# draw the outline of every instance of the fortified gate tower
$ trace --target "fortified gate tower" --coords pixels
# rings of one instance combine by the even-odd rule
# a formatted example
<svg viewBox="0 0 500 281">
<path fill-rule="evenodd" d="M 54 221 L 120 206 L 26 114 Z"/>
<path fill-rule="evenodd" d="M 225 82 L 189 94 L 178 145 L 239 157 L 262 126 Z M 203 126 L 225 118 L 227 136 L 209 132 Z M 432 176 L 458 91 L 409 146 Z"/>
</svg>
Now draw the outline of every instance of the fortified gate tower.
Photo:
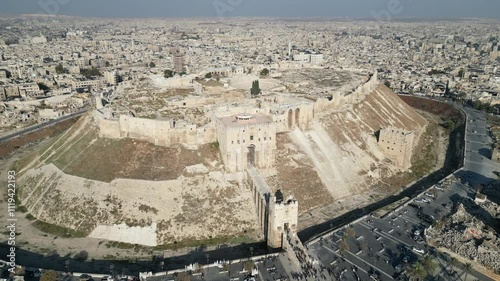
<svg viewBox="0 0 500 281">
<path fill-rule="evenodd" d="M 223 161 L 228 172 L 242 172 L 251 166 L 260 169 L 268 169 L 273 167 L 275 163 L 276 145 L 276 127 L 273 121 L 270 117 L 260 114 L 251 114 L 244 113 L 217 119 L 217 136 Z"/>
</svg>

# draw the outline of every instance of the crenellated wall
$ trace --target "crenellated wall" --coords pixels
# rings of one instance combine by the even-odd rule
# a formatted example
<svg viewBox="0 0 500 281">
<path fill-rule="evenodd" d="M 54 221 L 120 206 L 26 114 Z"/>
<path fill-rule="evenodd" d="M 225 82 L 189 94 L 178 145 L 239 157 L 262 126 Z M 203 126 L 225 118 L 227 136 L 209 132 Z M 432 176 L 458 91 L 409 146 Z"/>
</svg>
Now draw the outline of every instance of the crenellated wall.
<svg viewBox="0 0 500 281">
<path fill-rule="evenodd" d="M 375 90 L 379 83 L 378 76 L 378 72 L 375 72 L 370 78 L 367 82 L 361 85 L 355 90 L 351 94 L 345 95 L 340 93 L 334 94 L 330 100 L 326 98 L 321 98 L 316 101 L 314 105 L 314 111 L 315 115 L 322 115 L 327 114 L 334 110 L 337 110 L 343 107 L 347 104 L 356 104 L 365 99 L 365 97 Z"/>
<path fill-rule="evenodd" d="M 262 114 L 270 117 L 275 125 L 277 133 L 293 131 L 296 127 L 306 131 L 314 119 L 327 114 L 351 104 L 359 103 L 377 87 L 379 83 L 376 71 L 367 82 L 360 86 L 352 93 L 347 95 L 340 94 L 334 94 L 331 99 L 323 98 L 313 101 L 305 99 L 293 101 L 284 99 L 282 104 L 269 103 L 259 108 L 248 105 L 229 105 L 212 108 L 210 112 L 205 114 L 213 121 L 206 126 L 198 128 L 194 125 L 186 125 L 175 127 L 172 120 L 157 120 L 138 118 L 123 115 L 117 120 L 108 119 L 98 111 L 94 114 L 94 119 L 99 128 L 101 136 L 114 139 L 125 138 L 131 138 L 150 142 L 160 146 L 169 146 L 174 144 L 197 145 L 211 143 L 217 141 L 216 119 L 241 113 L 256 114 Z M 195 102 L 189 106 L 195 106 L 200 101 L 193 97 L 187 97 L 191 101 Z M 188 106 L 187 101 L 176 101 L 183 106 Z"/>
<path fill-rule="evenodd" d="M 198 128 L 194 125 L 189 125 L 176 128 L 171 121 L 146 119 L 122 115 L 118 120 L 111 120 L 105 119 L 103 115 L 96 111 L 94 114 L 94 120 L 99 128 L 100 136 L 113 139 L 128 138 L 135 139 L 149 142 L 161 146 L 168 146 L 176 144 L 193 145 L 200 145 L 214 142 L 217 140 L 216 133 L 216 129 L 215 125 L 209 124 L 203 127 Z"/>
</svg>

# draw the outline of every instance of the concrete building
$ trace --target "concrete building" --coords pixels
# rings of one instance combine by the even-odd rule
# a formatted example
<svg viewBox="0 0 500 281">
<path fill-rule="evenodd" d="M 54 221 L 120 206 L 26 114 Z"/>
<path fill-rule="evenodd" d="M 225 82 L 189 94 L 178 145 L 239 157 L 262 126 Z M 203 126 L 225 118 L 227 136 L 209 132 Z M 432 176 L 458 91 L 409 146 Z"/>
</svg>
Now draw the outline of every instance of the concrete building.
<svg viewBox="0 0 500 281">
<path fill-rule="evenodd" d="M 19 94 L 23 97 L 30 97 L 32 98 L 40 96 L 44 94 L 43 90 L 40 89 L 38 84 L 36 83 L 28 83 L 20 85 L 19 86 Z"/>
<path fill-rule="evenodd" d="M 72 81 L 72 85 L 73 89 L 91 87 L 98 87 L 102 86 L 103 82 L 103 80 L 101 79 L 96 79 L 94 80 L 76 80 Z"/>
<path fill-rule="evenodd" d="M 116 85 L 118 82 L 118 73 L 115 71 L 107 71 L 105 72 L 104 73 L 104 78 L 108 84 L 112 85 Z"/>
<path fill-rule="evenodd" d="M 414 132 L 410 132 L 395 128 L 390 127 L 385 129 L 380 130 L 379 138 L 378 143 L 387 158 L 394 162 L 401 170 L 408 170 L 411 166 L 411 159 L 415 134 Z"/>
<path fill-rule="evenodd" d="M 301 53 L 293 55 L 293 61 L 298 62 L 302 62 L 309 63 L 314 65 L 318 65 L 322 64 L 324 59 L 324 55 L 322 54 L 316 54 L 314 53 L 312 54 L 308 52 L 301 52 Z"/>
<path fill-rule="evenodd" d="M 5 79 L 9 78 L 10 74 L 7 70 L 3 69 L 0 69 L 0 79 Z"/>
<path fill-rule="evenodd" d="M 174 71 L 177 73 L 181 73 L 185 71 L 184 65 L 185 63 L 184 55 L 180 54 L 175 54 L 174 57 Z"/>
<path fill-rule="evenodd" d="M 245 70 L 244 67 L 238 66 L 232 66 L 228 67 L 214 68 L 209 68 L 208 67 L 207 72 L 212 74 L 213 75 L 223 76 L 226 77 L 237 74 L 243 74 Z"/>
<path fill-rule="evenodd" d="M 222 158 L 228 172 L 238 172 L 245 171 L 250 165 L 260 169 L 265 169 L 272 168 L 275 162 L 276 144 L 276 128 L 275 124 L 271 118 L 261 114 L 240 114 L 221 118 L 217 120 L 217 135 Z"/>
<path fill-rule="evenodd" d="M 322 54 L 311 54 L 310 57 L 310 63 L 314 65 L 320 65 L 322 64 L 324 59 L 324 55 Z"/>
<path fill-rule="evenodd" d="M 301 53 L 293 55 L 293 61 L 300 62 L 310 62 L 311 55 L 307 53 Z"/>
</svg>

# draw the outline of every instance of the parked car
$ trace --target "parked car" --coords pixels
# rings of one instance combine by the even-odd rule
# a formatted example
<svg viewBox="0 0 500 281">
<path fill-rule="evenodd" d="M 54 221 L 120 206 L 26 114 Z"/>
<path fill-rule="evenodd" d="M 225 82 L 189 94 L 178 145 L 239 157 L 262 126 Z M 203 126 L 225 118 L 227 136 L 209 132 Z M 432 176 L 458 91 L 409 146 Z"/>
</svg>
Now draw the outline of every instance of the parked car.
<svg viewBox="0 0 500 281">
<path fill-rule="evenodd" d="M 412 249 L 413 251 L 423 255 L 424 253 L 425 255 L 425 250 L 414 247 Z"/>
</svg>

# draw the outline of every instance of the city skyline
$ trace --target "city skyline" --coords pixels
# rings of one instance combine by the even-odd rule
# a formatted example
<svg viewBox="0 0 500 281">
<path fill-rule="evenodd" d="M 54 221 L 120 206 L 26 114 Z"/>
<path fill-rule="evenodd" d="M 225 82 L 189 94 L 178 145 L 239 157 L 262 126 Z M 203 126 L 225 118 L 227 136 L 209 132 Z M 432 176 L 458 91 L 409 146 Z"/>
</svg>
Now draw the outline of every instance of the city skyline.
<svg viewBox="0 0 500 281">
<path fill-rule="evenodd" d="M 459 1 L 445 0 L 438 3 L 428 0 L 419 1 L 405 0 L 358 0 L 351 3 L 343 3 L 339 1 L 316 0 L 312 3 L 299 0 L 275 0 L 270 3 L 262 0 L 215 0 L 209 1 L 189 0 L 174 4 L 170 1 L 150 0 L 143 2 L 128 0 L 109 0 L 103 1 L 91 0 L 87 1 L 71 0 L 30 0 L 19 2 L 1 0 L 2 12 L 6 14 L 46 14 L 89 17 L 132 18 L 162 17 L 166 18 L 207 17 L 299 17 L 310 18 L 314 17 L 335 18 L 370 18 L 390 20 L 396 18 L 489 18 L 500 19 L 500 16 L 496 13 L 500 8 L 500 2 L 491 0 L 467 1 Z"/>
</svg>

